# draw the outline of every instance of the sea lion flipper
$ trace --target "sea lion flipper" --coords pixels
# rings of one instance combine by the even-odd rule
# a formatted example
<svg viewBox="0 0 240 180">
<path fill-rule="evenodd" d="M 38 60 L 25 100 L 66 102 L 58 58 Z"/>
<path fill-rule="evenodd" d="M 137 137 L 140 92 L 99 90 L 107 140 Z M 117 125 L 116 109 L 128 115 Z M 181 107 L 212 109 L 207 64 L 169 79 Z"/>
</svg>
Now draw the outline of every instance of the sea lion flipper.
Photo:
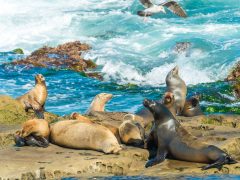
<svg viewBox="0 0 240 180">
<path fill-rule="evenodd" d="M 146 163 L 145 167 L 147 168 L 160 163 L 164 161 L 167 155 L 167 150 L 164 150 L 160 152 L 159 148 L 158 147 L 158 152 L 156 157 L 152 159 L 151 159 Z"/>
<path fill-rule="evenodd" d="M 26 144 L 30 146 L 34 146 L 43 147 L 45 148 L 48 147 L 49 143 L 48 140 L 47 140 L 43 137 L 31 135 L 27 137 L 26 138 Z"/>
</svg>

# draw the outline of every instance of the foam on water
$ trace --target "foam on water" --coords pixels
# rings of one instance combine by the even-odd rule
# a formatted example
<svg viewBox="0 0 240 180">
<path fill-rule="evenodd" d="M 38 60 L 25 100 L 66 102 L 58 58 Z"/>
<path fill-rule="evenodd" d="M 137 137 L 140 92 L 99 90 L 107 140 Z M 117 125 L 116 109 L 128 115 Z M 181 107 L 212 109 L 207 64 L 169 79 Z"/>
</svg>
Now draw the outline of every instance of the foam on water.
<svg viewBox="0 0 240 180">
<path fill-rule="evenodd" d="M 178 18 L 170 13 L 166 15 L 159 15 L 149 18 L 145 23 L 142 18 L 136 15 L 136 11 L 142 8 L 138 0 L 133 1 L 115 0 L 108 0 L 101 2 L 94 0 L 86 0 L 80 1 L 72 0 L 65 2 L 60 0 L 50 1 L 45 0 L 33 2 L 29 0 L 14 1 L 12 0 L 6 1 L 0 0 L 0 46 L 1 50 L 10 50 L 20 46 L 28 53 L 43 45 L 53 45 L 72 40 L 80 40 L 88 42 L 94 49 L 85 56 L 92 58 L 103 67 L 101 70 L 104 74 L 105 80 L 111 80 L 120 84 L 129 83 L 135 83 L 141 85 L 148 85 L 157 86 L 164 83 L 165 74 L 172 67 L 177 64 L 182 67 L 181 72 L 187 84 L 193 84 L 216 81 L 225 77 L 229 68 L 236 60 L 235 56 L 239 57 L 240 53 L 232 52 L 233 56 L 229 57 L 222 57 L 221 54 L 217 55 L 220 50 L 228 51 L 235 50 L 240 44 L 240 24 L 235 22 L 237 18 L 240 21 L 238 0 L 223 1 L 225 0 L 203 1 L 204 0 L 193 2 L 189 0 L 180 2 L 189 14 L 189 18 L 185 19 Z M 193 43 L 195 48 L 192 51 L 190 57 L 180 57 L 173 54 L 172 50 L 178 41 L 188 41 Z M 227 22 L 225 18 L 231 18 L 232 22 Z M 219 72 L 218 68 L 227 70 Z"/>
<path fill-rule="evenodd" d="M 178 0 L 190 17 L 183 19 L 170 13 L 155 15 L 149 18 L 144 22 L 142 17 L 136 15 L 137 11 L 143 9 L 138 0 L 129 1 L 123 0 L 71 0 L 67 1 L 57 0 L 42 0 L 38 1 L 24 0 L 15 1 L 11 0 L 6 1 L 0 0 L 0 52 L 6 52 L 16 48 L 23 48 L 26 55 L 44 45 L 54 46 L 61 43 L 76 40 L 88 43 L 93 47 L 88 53 L 84 53 L 85 58 L 93 59 L 99 66 L 98 70 L 104 74 L 104 82 L 99 82 L 94 80 L 83 78 L 78 74 L 71 72 L 59 72 L 50 70 L 38 69 L 30 70 L 25 67 L 16 67 L 0 69 L 0 94 L 8 94 L 16 97 L 32 87 L 35 73 L 42 73 L 47 77 L 49 90 L 48 110 L 59 114 L 69 113 L 69 109 L 84 111 L 96 93 L 106 91 L 120 95 L 110 102 L 109 109 L 129 110 L 134 111 L 140 106 L 143 97 L 159 98 L 164 89 L 165 78 L 170 69 L 177 65 L 180 67 L 180 75 L 188 85 L 196 85 L 198 91 L 206 91 L 207 85 L 202 86 L 200 83 L 214 82 L 225 78 L 229 70 L 240 57 L 240 7 L 239 0 Z M 192 47 L 186 52 L 178 55 L 174 49 L 177 42 L 192 42 Z M 24 57 L 11 54 L 0 54 L 0 64 Z M 128 89 L 129 84 L 136 84 L 141 87 Z M 206 96 L 206 103 L 212 104 L 224 102 L 211 102 Z M 211 84 L 212 94 L 216 91 Z M 197 91 L 191 87 L 189 91 Z M 126 100 L 132 103 L 126 105 Z M 237 106 L 236 102 L 232 104 L 233 106 Z"/>
</svg>

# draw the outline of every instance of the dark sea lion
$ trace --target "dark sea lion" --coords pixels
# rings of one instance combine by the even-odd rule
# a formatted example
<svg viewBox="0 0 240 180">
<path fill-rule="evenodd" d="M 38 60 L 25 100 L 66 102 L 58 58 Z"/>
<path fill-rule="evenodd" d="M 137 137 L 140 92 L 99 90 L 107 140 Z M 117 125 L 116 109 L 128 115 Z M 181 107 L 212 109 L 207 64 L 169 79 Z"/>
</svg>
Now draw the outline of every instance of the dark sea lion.
<svg viewBox="0 0 240 180">
<path fill-rule="evenodd" d="M 176 66 L 169 72 L 166 78 L 167 92 L 172 92 L 174 95 L 175 100 L 176 110 L 177 115 L 180 115 L 184 107 L 185 102 L 186 98 L 187 91 L 187 87 L 184 81 L 180 78 L 178 73 L 179 69 L 178 66 Z"/>
<path fill-rule="evenodd" d="M 193 162 L 202 163 L 207 163 L 210 164 L 201 168 L 204 170 L 211 168 L 216 168 L 220 169 L 224 164 L 232 164 L 237 162 L 233 158 L 223 151 L 217 147 L 213 145 L 209 145 L 198 141 L 197 138 L 188 133 L 179 123 L 165 106 L 155 101 L 145 99 L 143 103 L 145 107 L 149 109 L 153 114 L 154 118 L 154 122 L 153 127 L 148 140 L 147 139 L 147 143 L 154 143 L 157 147 L 157 155 L 146 163 L 145 167 L 149 167 L 155 165 L 164 161 L 167 156 L 174 159 Z"/>
<path fill-rule="evenodd" d="M 15 99 L 18 100 L 22 104 L 26 111 L 30 110 L 28 109 L 33 109 L 38 118 L 43 119 L 44 119 L 44 113 L 43 115 L 44 110 L 44 107 L 47 97 L 48 94 L 46 85 L 45 80 L 45 78 L 40 74 L 39 74 L 35 76 L 35 87 L 25 94 Z"/>
<path fill-rule="evenodd" d="M 96 95 L 91 103 L 90 107 L 89 108 L 86 113 L 88 115 L 92 113 L 93 112 L 104 112 L 105 110 L 105 106 L 107 102 L 111 100 L 113 96 L 112 94 L 105 93 L 101 93 L 97 95 Z"/>
<path fill-rule="evenodd" d="M 22 128 L 22 130 L 16 132 L 15 137 L 15 142 L 17 146 L 23 146 L 25 145 L 32 146 L 47 147 L 49 144 L 48 140 L 50 132 L 49 125 L 47 121 L 43 119 L 31 119 L 33 120 L 29 120 L 23 123 Z"/>
<path fill-rule="evenodd" d="M 181 114 L 182 116 L 191 117 L 201 115 L 203 115 L 203 113 L 200 106 L 199 102 L 200 98 L 200 95 L 196 95 L 192 96 L 186 100 L 183 110 Z"/>
<path fill-rule="evenodd" d="M 166 92 L 163 96 L 161 100 L 158 102 L 160 102 L 166 106 L 175 117 L 176 115 L 176 111 L 175 98 L 173 93 L 171 92 Z M 137 112 L 135 114 L 143 119 L 144 120 L 142 120 L 144 124 L 143 127 L 145 127 L 149 124 L 154 120 L 154 118 L 152 114 L 148 109 L 144 107 L 145 108 L 143 108 Z"/>
</svg>

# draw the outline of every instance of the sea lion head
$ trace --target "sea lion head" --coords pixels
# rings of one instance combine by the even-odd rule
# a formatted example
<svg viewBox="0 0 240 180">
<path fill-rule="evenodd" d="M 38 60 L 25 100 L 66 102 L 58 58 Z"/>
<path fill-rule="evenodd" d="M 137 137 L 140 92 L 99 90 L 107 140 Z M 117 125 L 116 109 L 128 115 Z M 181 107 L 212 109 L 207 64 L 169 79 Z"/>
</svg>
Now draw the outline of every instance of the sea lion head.
<svg viewBox="0 0 240 180">
<path fill-rule="evenodd" d="M 166 118 L 164 117 L 169 117 L 174 118 L 172 114 L 165 106 L 166 105 L 164 105 L 159 102 L 152 100 L 146 99 L 143 101 L 143 105 L 153 114 L 155 120 L 161 120 Z"/>
<path fill-rule="evenodd" d="M 178 75 L 179 71 L 179 67 L 177 66 L 176 66 L 167 74 L 166 81 L 172 80 L 170 79 L 174 77 L 179 77 L 179 73 Z"/>
<path fill-rule="evenodd" d="M 195 95 L 191 97 L 185 102 L 185 107 L 183 108 L 190 109 L 194 108 L 199 105 L 200 97 L 200 95 Z"/>
<path fill-rule="evenodd" d="M 35 82 L 36 84 L 45 83 L 45 79 L 43 75 L 41 74 L 37 74 L 35 77 Z"/>
<path fill-rule="evenodd" d="M 105 93 L 101 93 L 97 95 L 97 98 L 106 103 L 107 102 L 112 99 L 113 95 L 111 94 Z"/>
<path fill-rule="evenodd" d="M 174 95 L 172 92 L 166 92 L 163 97 L 163 104 L 166 104 L 164 105 L 169 104 L 175 103 L 174 102 L 174 98 L 175 100 Z"/>
</svg>

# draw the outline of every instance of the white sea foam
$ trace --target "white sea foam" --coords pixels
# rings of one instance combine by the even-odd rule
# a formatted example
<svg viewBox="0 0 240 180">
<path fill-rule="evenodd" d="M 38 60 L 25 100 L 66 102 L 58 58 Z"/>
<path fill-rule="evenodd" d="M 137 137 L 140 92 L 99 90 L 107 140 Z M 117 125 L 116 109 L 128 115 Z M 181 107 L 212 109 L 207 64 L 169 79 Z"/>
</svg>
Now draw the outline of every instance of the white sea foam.
<svg viewBox="0 0 240 180">
<path fill-rule="evenodd" d="M 106 0 L 102 1 L 96 0 L 71 0 L 67 1 L 57 0 L 52 1 L 46 0 L 37 1 L 25 0 L 16 1 L 12 0 L 4 1 L 0 0 L 0 47 L 1 51 L 7 51 L 19 47 L 23 48 L 27 54 L 43 45 L 55 45 L 65 42 L 75 40 L 80 40 L 88 43 L 92 46 L 92 50 L 88 53 L 84 54 L 85 58 L 93 59 L 103 68 L 99 70 L 104 74 L 105 80 L 110 80 L 121 84 L 128 83 L 132 83 L 142 85 L 158 86 L 165 83 L 165 75 L 177 64 L 180 68 L 180 74 L 187 84 L 195 84 L 205 82 L 210 82 L 221 79 L 225 77 L 230 67 L 237 59 L 236 54 L 233 54 L 234 58 L 228 59 L 218 54 L 220 50 L 229 50 L 236 49 L 239 43 L 240 24 L 220 22 L 222 16 L 230 15 L 231 9 L 221 9 L 216 12 L 201 12 L 195 13 L 187 19 L 183 19 L 173 16 L 169 17 L 164 15 L 160 18 L 148 18 L 147 22 L 144 22 L 142 17 L 138 17 L 135 11 L 142 8 L 138 0 L 133 1 L 117 0 Z M 187 41 L 193 41 L 194 46 L 186 58 L 186 54 L 178 55 L 172 51 L 176 42 Z M 235 0 L 227 1 L 219 0 L 220 5 L 216 6 L 221 8 L 221 3 L 228 4 L 238 2 Z M 180 2 L 186 7 L 189 2 L 181 0 Z M 239 16 L 239 13 L 235 12 L 233 16 Z M 193 9 L 187 9 L 188 13 Z M 203 0 L 199 3 L 206 3 Z"/>
</svg>

